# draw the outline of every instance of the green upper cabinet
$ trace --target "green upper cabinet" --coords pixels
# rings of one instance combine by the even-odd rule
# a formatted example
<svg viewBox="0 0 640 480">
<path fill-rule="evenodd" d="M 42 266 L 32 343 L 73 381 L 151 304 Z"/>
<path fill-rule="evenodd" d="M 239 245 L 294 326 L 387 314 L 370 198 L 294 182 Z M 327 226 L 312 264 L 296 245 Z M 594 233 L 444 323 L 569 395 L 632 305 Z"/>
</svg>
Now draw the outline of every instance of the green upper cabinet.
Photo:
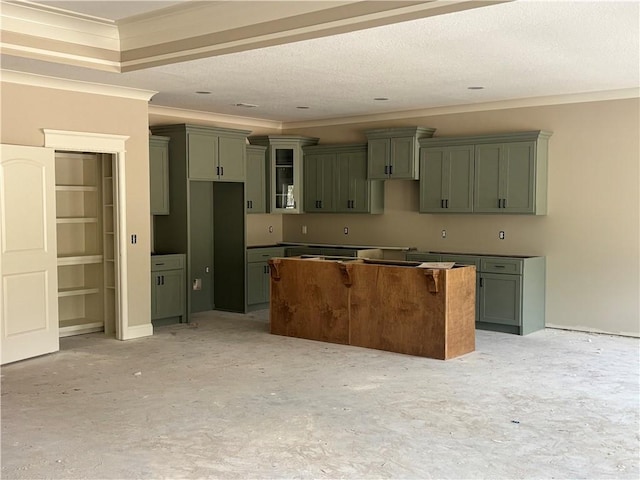
<svg viewBox="0 0 640 480">
<path fill-rule="evenodd" d="M 169 137 L 149 136 L 149 142 L 150 196 L 150 206 L 152 215 L 169 215 Z"/>
<path fill-rule="evenodd" d="M 470 146 L 452 147 L 434 147 L 421 149 L 420 168 L 420 213 L 460 213 L 473 212 L 474 147 Z"/>
<path fill-rule="evenodd" d="M 268 174 L 267 178 L 268 192 L 268 204 L 271 213 L 302 213 L 304 209 L 304 196 L 303 192 L 304 170 L 302 159 L 302 147 L 309 145 L 316 145 L 319 139 L 314 137 L 307 137 L 295 135 L 267 135 L 249 137 L 249 142 L 253 145 L 259 145 L 267 147 Z"/>
<path fill-rule="evenodd" d="M 419 138 L 431 138 L 436 129 L 417 127 L 401 127 L 397 128 L 376 129 L 364 131 L 368 141 L 368 178 L 372 180 L 401 179 L 419 179 Z"/>
<path fill-rule="evenodd" d="M 477 168 L 476 181 L 476 211 L 483 213 L 534 213 L 536 209 L 535 201 L 536 197 L 536 142 L 515 142 L 508 143 L 480 145 L 476 146 L 476 164 Z"/>
<path fill-rule="evenodd" d="M 304 154 L 304 203 L 306 212 L 330 212 L 335 211 L 334 198 L 334 180 L 335 156 L 330 154 L 314 154 L 308 155 Z"/>
<path fill-rule="evenodd" d="M 246 210 L 248 214 L 253 213 L 266 213 L 266 147 L 254 145 L 246 145 L 246 181 L 245 185 L 246 205 Z"/>
<path fill-rule="evenodd" d="M 218 163 L 218 137 L 212 134 L 193 132 L 188 133 L 188 176 L 190 180 L 217 180 L 219 168 Z"/>
<path fill-rule="evenodd" d="M 305 209 L 306 213 L 321 212 L 358 213 L 382 213 L 384 200 L 384 186 L 382 181 L 371 181 L 367 179 L 367 146 L 363 144 L 350 144 L 348 145 L 326 145 L 308 146 L 304 148 L 305 176 Z"/>
<path fill-rule="evenodd" d="M 244 182 L 246 178 L 246 138 L 250 131 L 193 125 L 189 124 L 177 124 L 173 125 L 153 126 L 152 130 L 154 134 L 170 136 L 172 140 L 172 152 L 174 148 L 182 156 L 186 155 L 187 176 L 188 180 L 236 182 Z"/>
<path fill-rule="evenodd" d="M 547 211 L 547 174 L 548 140 L 552 133 L 543 131 L 524 132 L 467 137 L 435 138 L 420 140 L 421 152 L 421 194 L 420 211 L 424 213 L 463 213 L 528 214 L 545 215 Z"/>
</svg>

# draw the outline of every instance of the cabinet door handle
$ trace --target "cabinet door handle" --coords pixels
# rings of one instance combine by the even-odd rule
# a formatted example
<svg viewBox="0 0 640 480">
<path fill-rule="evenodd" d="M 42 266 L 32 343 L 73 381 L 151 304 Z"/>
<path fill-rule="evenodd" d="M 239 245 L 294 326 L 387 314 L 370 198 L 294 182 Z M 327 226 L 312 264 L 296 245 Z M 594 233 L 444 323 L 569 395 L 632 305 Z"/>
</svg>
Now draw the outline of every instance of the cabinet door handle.
<svg viewBox="0 0 640 480">
<path fill-rule="evenodd" d="M 480 281 L 480 287 L 483 287 L 483 279 L 481 276 Z"/>
<path fill-rule="evenodd" d="M 389 174 L 392 175 L 393 173 L 393 165 L 390 165 L 389 168 Z"/>
<path fill-rule="evenodd" d="M 320 208 L 322 208 L 322 200 L 320 200 L 319 203 Z"/>
<path fill-rule="evenodd" d="M 449 208 L 448 205 L 448 199 L 445 199 L 445 208 L 449 209 L 447 208 Z"/>
<path fill-rule="evenodd" d="M 218 166 L 216 166 L 216 175 L 219 176 L 220 174 L 220 167 Z"/>
<path fill-rule="evenodd" d="M 506 199 L 507 198 L 503 199 L 503 208 L 506 208 Z"/>
<path fill-rule="evenodd" d="M 220 175 L 223 176 L 224 174 L 224 167 L 220 167 L 220 173 L 221 171 Z"/>
<path fill-rule="evenodd" d="M 160 285 L 160 276 L 158 276 L 157 275 L 156 280 L 155 284 L 157 285 Z"/>
<path fill-rule="evenodd" d="M 247 209 L 250 209 L 250 201 L 247 201 Z"/>
<path fill-rule="evenodd" d="M 386 175 L 390 174 L 389 173 L 389 167 L 386 165 L 385 164 L 384 173 Z"/>
</svg>

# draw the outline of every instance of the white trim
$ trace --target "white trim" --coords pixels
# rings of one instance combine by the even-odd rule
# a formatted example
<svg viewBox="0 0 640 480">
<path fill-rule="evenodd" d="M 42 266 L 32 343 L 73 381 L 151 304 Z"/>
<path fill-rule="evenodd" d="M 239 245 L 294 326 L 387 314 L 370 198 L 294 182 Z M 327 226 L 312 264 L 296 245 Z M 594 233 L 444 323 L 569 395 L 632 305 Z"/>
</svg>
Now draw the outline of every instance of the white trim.
<svg viewBox="0 0 640 480">
<path fill-rule="evenodd" d="M 91 16 L 26 1 L 3 1 L 1 14 L 3 30 L 33 36 L 36 31 L 36 36 L 43 39 L 48 39 L 116 51 L 120 51 L 120 36 L 118 27 L 114 21 Z"/>
<path fill-rule="evenodd" d="M 177 117 L 186 122 L 193 121 L 201 121 L 218 123 L 235 124 L 245 126 L 274 129 L 280 131 L 282 127 L 282 122 L 278 121 L 247 117 L 237 116 L 199 111 L 154 105 L 149 105 L 149 116 L 155 115 L 161 117 Z"/>
<path fill-rule="evenodd" d="M 120 61 L 111 61 L 97 58 L 58 52 L 57 51 L 12 44 L 8 44 L 4 42 L 0 42 L 0 48 L 4 54 L 24 57 L 53 62 L 58 62 L 70 65 L 79 66 L 120 73 Z"/>
<path fill-rule="evenodd" d="M 128 328 L 121 340 L 129 340 L 137 338 L 149 336 L 153 335 L 153 325 L 150 323 L 148 324 L 128 327 Z"/>
<path fill-rule="evenodd" d="M 637 332 L 616 332 L 606 331 L 594 328 L 578 326 L 579 327 L 571 326 L 566 326 L 554 324 L 546 324 L 544 328 L 556 329 L 568 331 L 583 332 L 588 333 L 608 335 L 630 337 L 635 338 L 639 338 L 640 336 Z"/>
<path fill-rule="evenodd" d="M 147 90 L 88 82 L 66 79 L 10 70 L 0 70 L 0 81 L 7 83 L 12 83 L 46 88 L 110 96 L 140 100 L 148 102 L 151 97 L 157 93 L 156 91 Z"/>
<path fill-rule="evenodd" d="M 130 136 L 97 133 L 43 129 L 45 137 L 45 147 L 53 148 L 58 150 L 85 151 L 100 153 L 107 153 L 115 155 L 117 171 L 114 172 L 118 198 L 117 213 L 117 228 L 118 254 L 116 258 L 116 270 L 119 276 L 117 290 L 118 305 L 116 307 L 118 311 L 118 317 L 116 323 L 116 338 L 123 340 L 142 336 L 142 332 L 149 332 L 150 336 L 153 332 L 151 324 L 129 327 L 127 252 L 126 205 L 125 142 Z M 129 330 L 133 328 L 133 334 Z"/>
<path fill-rule="evenodd" d="M 452 114 L 531 107 L 615 100 L 635 98 L 640 98 L 640 88 L 628 88 L 626 89 L 537 97 L 471 104 L 389 112 L 377 114 L 369 114 L 347 117 L 328 118 L 316 120 L 304 121 L 282 122 L 282 130 L 298 128 L 304 128 L 330 126 L 359 123 L 374 122 Z"/>
</svg>

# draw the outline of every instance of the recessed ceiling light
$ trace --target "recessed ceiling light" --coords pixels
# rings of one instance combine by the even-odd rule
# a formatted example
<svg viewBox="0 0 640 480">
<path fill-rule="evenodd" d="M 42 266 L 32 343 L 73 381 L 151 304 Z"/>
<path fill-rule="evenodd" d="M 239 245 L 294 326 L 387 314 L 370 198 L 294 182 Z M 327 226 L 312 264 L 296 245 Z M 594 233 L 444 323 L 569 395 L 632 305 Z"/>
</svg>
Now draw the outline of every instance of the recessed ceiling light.
<svg viewBox="0 0 640 480">
<path fill-rule="evenodd" d="M 212 93 L 209 91 L 197 91 L 195 92 L 196 94 L 207 95 Z"/>
<path fill-rule="evenodd" d="M 385 97 L 377 97 L 373 99 L 376 101 L 386 101 L 390 99 L 386 97 Z"/>
<path fill-rule="evenodd" d="M 485 88 L 486 87 L 480 86 L 468 86 L 470 87 L 466 87 L 470 90 L 481 90 Z"/>
<path fill-rule="evenodd" d="M 308 106 L 296 106 L 297 109 L 310 109 L 310 107 Z"/>
<path fill-rule="evenodd" d="M 240 103 L 238 103 L 232 104 L 237 107 L 248 108 L 255 108 L 259 106 L 255 104 L 244 103 L 242 102 Z"/>
</svg>

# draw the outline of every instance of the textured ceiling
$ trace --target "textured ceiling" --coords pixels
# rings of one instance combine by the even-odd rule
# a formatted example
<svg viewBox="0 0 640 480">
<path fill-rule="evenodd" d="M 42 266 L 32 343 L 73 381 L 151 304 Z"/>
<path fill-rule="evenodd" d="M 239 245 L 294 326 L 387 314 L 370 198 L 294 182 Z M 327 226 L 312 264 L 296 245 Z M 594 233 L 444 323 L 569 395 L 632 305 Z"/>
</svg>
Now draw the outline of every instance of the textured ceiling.
<svg viewBox="0 0 640 480">
<path fill-rule="evenodd" d="M 339 35 L 120 74 L 97 71 L 14 57 L 3 57 L 3 68 L 160 91 L 151 101 L 157 105 L 290 122 L 506 100 L 640 87 L 640 3 L 612 1 L 517 1 Z M 237 103 L 256 104 L 258 108 L 237 107 Z M 194 92 L 205 90 L 212 94 L 200 96 Z M 469 90 L 469 86 L 483 86 L 483 90 Z M 388 101 L 374 101 L 375 97 L 388 97 Z"/>
</svg>

